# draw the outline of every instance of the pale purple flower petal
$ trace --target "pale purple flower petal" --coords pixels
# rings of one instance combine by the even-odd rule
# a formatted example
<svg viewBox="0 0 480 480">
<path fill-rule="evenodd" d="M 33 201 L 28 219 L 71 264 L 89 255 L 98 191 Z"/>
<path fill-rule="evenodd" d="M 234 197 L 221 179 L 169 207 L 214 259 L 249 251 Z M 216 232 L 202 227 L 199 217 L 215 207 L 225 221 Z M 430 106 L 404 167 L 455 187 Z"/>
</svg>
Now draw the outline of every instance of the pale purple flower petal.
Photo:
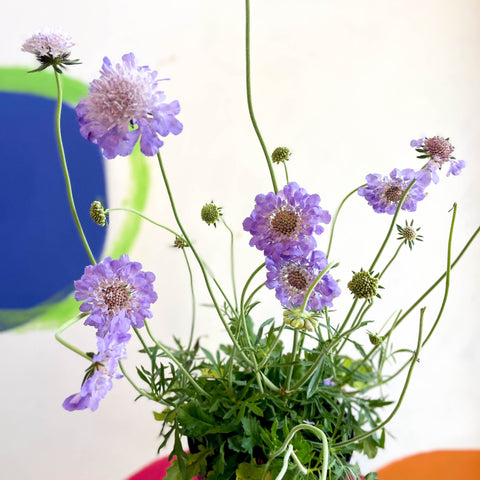
<svg viewBox="0 0 480 480">
<path fill-rule="evenodd" d="M 80 101 L 76 108 L 77 115 L 81 126 L 80 132 L 85 138 L 101 147 L 105 158 L 129 155 L 140 138 L 140 150 L 147 156 L 154 156 L 163 143 L 159 136 L 165 137 L 170 133 L 178 135 L 184 127 L 175 117 L 180 111 L 179 102 L 175 100 L 170 103 L 165 102 L 166 96 L 158 87 L 161 80 L 157 79 L 157 73 L 146 66 L 137 66 L 133 52 L 122 56 L 122 63 L 114 65 L 105 56 L 100 78 L 91 82 L 88 97 Z"/>
</svg>

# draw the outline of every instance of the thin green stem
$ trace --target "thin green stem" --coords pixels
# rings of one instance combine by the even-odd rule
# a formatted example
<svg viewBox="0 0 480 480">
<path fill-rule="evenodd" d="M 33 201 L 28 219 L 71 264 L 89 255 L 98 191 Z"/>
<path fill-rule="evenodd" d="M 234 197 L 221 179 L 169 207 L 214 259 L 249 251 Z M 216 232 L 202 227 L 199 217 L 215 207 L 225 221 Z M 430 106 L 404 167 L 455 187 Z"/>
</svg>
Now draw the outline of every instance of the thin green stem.
<svg viewBox="0 0 480 480">
<path fill-rule="evenodd" d="M 123 211 L 127 212 L 132 213 L 165 230 L 171 233 L 177 237 L 182 238 L 182 235 L 167 227 L 154 221 L 137 210 L 126 207 L 118 207 L 114 208 L 110 208 L 105 210 L 105 213 L 108 214 L 113 211 Z"/>
<path fill-rule="evenodd" d="M 370 273 L 373 270 L 383 251 L 388 241 L 396 223 L 396 220 L 406 198 L 410 190 L 413 186 L 417 179 L 413 179 L 409 184 L 405 190 L 398 204 L 394 214 L 391 221 L 389 229 L 381 246 L 378 252 L 369 269 Z"/>
<path fill-rule="evenodd" d="M 286 163 L 286 161 L 281 162 L 283 163 L 284 169 L 286 180 L 286 184 L 290 183 L 289 180 L 288 171 Z"/>
<path fill-rule="evenodd" d="M 272 163 L 258 126 L 254 115 L 251 90 L 251 72 L 250 49 L 250 4 L 249 0 L 245 0 L 245 8 L 246 12 L 245 21 L 245 41 L 246 63 L 246 85 L 248 109 L 251 121 L 261 146 L 266 159 L 274 191 L 276 193 L 278 192 L 278 188 Z"/>
<path fill-rule="evenodd" d="M 335 213 L 332 221 L 329 240 L 326 256 L 328 258 L 330 253 L 333 237 L 336 224 L 340 211 L 348 198 L 358 191 L 358 189 L 363 187 L 367 185 L 368 184 L 364 184 L 360 186 L 351 191 L 350 193 L 346 195 L 340 204 Z"/>
<path fill-rule="evenodd" d="M 235 304 L 235 311 L 238 311 L 238 306 L 237 291 L 235 277 L 235 269 L 234 246 L 234 236 L 233 232 L 224 220 L 223 216 L 220 216 L 221 220 L 224 225 L 227 229 L 229 231 L 231 240 L 230 245 L 230 260 L 231 278 L 234 298 Z"/>
<path fill-rule="evenodd" d="M 81 313 L 70 320 L 66 322 L 59 327 L 55 333 L 55 339 L 64 346 L 70 350 L 76 353 L 86 359 L 90 362 L 92 362 L 92 358 L 85 352 L 76 347 L 65 340 L 60 336 L 64 331 L 83 318 L 89 315 L 89 313 Z"/>
<path fill-rule="evenodd" d="M 286 379 L 285 388 L 286 391 L 289 391 L 291 379 L 292 377 L 294 367 L 296 362 L 296 358 L 298 346 L 298 343 L 299 331 L 295 329 L 293 339 L 292 349 L 290 357 L 290 364 L 287 371 L 287 375 Z"/>
<path fill-rule="evenodd" d="M 398 247 L 390 260 L 379 275 L 378 278 L 379 279 L 380 279 L 393 262 L 397 256 L 401 249 L 405 244 L 403 241 Z"/>
<path fill-rule="evenodd" d="M 203 262 L 189 238 L 182 224 L 178 215 L 173 197 L 160 153 L 158 150 L 157 155 L 158 161 L 162 176 L 170 202 L 173 214 L 178 226 L 182 233 L 183 237 L 187 242 L 191 249 L 195 257 L 203 275 L 204 281 L 217 313 L 227 333 L 232 341 L 238 349 L 244 361 L 250 366 L 252 365 L 250 360 L 244 353 L 240 347 L 235 337 L 223 315 L 219 305 L 213 292 L 210 284 L 205 266 Z"/>
<path fill-rule="evenodd" d="M 182 249 L 187 266 L 189 274 L 189 278 L 191 294 L 192 304 L 192 316 L 190 332 L 189 340 L 187 350 L 190 351 L 193 341 L 195 327 L 196 319 L 196 298 L 192 271 L 188 257 L 184 249 Z"/>
<path fill-rule="evenodd" d="M 398 320 L 392 328 L 396 328 L 421 302 L 430 294 L 447 275 L 447 271 L 445 271 L 416 301 L 415 301 Z M 466 243 L 461 252 L 457 256 L 450 266 L 450 270 L 454 268 L 454 267 L 468 249 L 476 237 L 480 232 L 480 225 L 474 232 Z"/>
<path fill-rule="evenodd" d="M 157 399 L 136 385 L 126 371 L 121 360 L 119 360 L 118 363 L 120 369 L 123 375 L 132 386 L 140 395 L 145 397 L 153 401 L 157 401 Z"/>
<path fill-rule="evenodd" d="M 56 119 L 55 123 L 56 127 L 56 135 L 63 173 L 66 187 L 69 205 L 79 234 L 84 247 L 92 265 L 96 265 L 96 261 L 94 257 L 82 228 L 76 209 L 74 201 L 72 188 L 65 155 L 61 133 L 61 121 L 62 99 L 62 89 L 59 75 L 55 70 L 55 76 L 57 88 L 57 96 Z"/>
<path fill-rule="evenodd" d="M 447 301 L 450 284 L 451 264 L 451 252 L 453 233 L 456 216 L 457 206 L 456 202 L 453 206 L 453 211 L 450 229 L 448 242 L 447 255 L 447 264 L 446 273 L 445 288 L 443 297 L 441 305 L 436 319 L 432 327 L 426 337 L 422 345 L 422 347 L 427 343 L 437 326 L 443 313 Z"/>
<path fill-rule="evenodd" d="M 422 344 L 423 319 L 425 310 L 423 307 L 420 311 L 419 331 L 417 341 L 417 346 L 413 357 L 410 366 L 405 383 L 399 398 L 395 407 L 385 421 L 384 421 L 368 432 L 365 433 L 346 441 L 337 443 L 332 446 L 332 449 L 340 449 L 353 443 L 358 442 L 367 438 L 390 422 L 399 409 L 401 405 L 411 379 L 412 373 L 419 356 Z"/>
<path fill-rule="evenodd" d="M 169 349 L 159 342 L 152 334 L 148 325 L 147 321 L 145 319 L 145 325 L 147 332 L 151 339 L 160 350 L 171 360 L 175 363 L 179 370 L 181 370 L 186 377 L 197 391 L 199 393 L 205 397 L 205 398 L 210 399 L 211 395 L 206 392 L 196 381 L 192 376 L 178 360 L 169 350 Z"/>
<path fill-rule="evenodd" d="M 309 299 L 313 292 L 316 286 L 320 281 L 322 278 L 330 269 L 335 267 L 339 265 L 339 264 L 334 262 L 330 262 L 317 276 L 308 289 L 305 295 L 301 308 L 301 313 L 305 312 L 306 307 Z"/>
<path fill-rule="evenodd" d="M 298 432 L 302 430 L 306 430 L 310 431 L 316 435 L 322 442 L 322 455 L 323 455 L 321 480 L 326 480 L 328 471 L 329 451 L 328 444 L 328 440 L 324 432 L 317 427 L 307 424 L 301 424 L 296 426 L 290 431 L 280 449 L 273 453 L 269 458 L 267 465 L 267 470 L 273 459 L 280 455 L 286 450 L 287 450 L 294 435 Z"/>
</svg>

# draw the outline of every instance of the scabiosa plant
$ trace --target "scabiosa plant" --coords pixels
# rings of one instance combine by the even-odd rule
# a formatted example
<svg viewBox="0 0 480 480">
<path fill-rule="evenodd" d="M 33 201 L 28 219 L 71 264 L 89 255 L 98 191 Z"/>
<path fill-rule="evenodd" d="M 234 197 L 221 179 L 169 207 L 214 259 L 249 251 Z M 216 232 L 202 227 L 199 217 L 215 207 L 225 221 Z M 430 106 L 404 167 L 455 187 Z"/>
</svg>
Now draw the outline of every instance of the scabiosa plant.
<svg viewBox="0 0 480 480">
<path fill-rule="evenodd" d="M 420 172 L 424 179 L 424 182 L 429 182 L 438 183 L 439 179 L 437 171 L 441 169 L 444 164 L 448 163 L 450 164 L 447 176 L 451 174 L 455 175 L 459 175 L 466 165 L 465 160 L 458 160 L 453 157 L 454 147 L 447 138 L 435 136 L 430 138 L 421 138 L 417 140 L 412 140 L 409 144 L 421 154 L 417 158 L 424 159 L 429 159 L 427 164 Z"/>
<path fill-rule="evenodd" d="M 406 189 L 413 180 L 416 180 L 408 192 L 401 208 L 408 211 L 412 212 L 416 210 L 418 202 L 424 199 L 426 195 L 424 190 L 428 183 L 424 177 L 419 175 L 412 169 L 393 169 L 388 177 L 378 174 L 370 174 L 366 176 L 367 185 L 358 189 L 358 194 L 364 197 L 377 213 L 383 213 L 394 214 L 401 199 Z"/>
<path fill-rule="evenodd" d="M 34 34 L 23 43 L 22 51 L 34 54 L 41 65 L 32 72 L 44 70 L 51 65 L 57 73 L 62 73 L 62 68 L 64 69 L 67 65 L 71 65 L 81 63 L 77 60 L 71 60 L 70 57 L 71 54 L 70 49 L 75 45 L 69 35 L 59 31 L 47 30 Z"/>
<path fill-rule="evenodd" d="M 184 127 L 175 116 L 181 111 L 177 99 L 169 103 L 165 102 L 166 96 L 158 87 L 157 72 L 152 70 L 147 66 L 137 66 L 133 52 L 122 56 L 122 62 L 115 65 L 105 56 L 100 77 L 91 83 L 88 97 L 80 101 L 76 108 L 77 115 L 81 126 L 80 131 L 85 138 L 101 147 L 105 157 L 111 159 L 118 155 L 123 156 L 129 155 L 139 139 L 141 152 L 152 157 L 164 143 L 158 136 L 166 137 L 170 132 L 177 136 Z"/>
<path fill-rule="evenodd" d="M 262 194 L 257 195 L 255 199 L 256 204 L 250 216 L 243 221 L 243 229 L 253 234 L 249 244 L 263 251 L 266 256 L 278 256 L 305 255 L 314 250 L 317 244 L 313 234 L 321 234 L 324 230 L 320 223 L 328 224 L 331 219 L 330 213 L 320 207 L 320 196 L 316 194 L 310 195 L 295 182 L 291 182 L 276 194 L 271 192 L 266 195 Z"/>
<path fill-rule="evenodd" d="M 328 264 L 325 254 L 319 250 L 315 250 L 308 256 L 297 256 L 284 258 L 266 257 L 267 279 L 266 284 L 267 288 L 275 289 L 277 298 L 284 307 L 297 307 L 301 306 L 305 298 L 306 293 L 316 278 Z M 329 273 L 326 273 L 316 285 L 306 305 L 307 310 L 321 310 L 326 306 L 331 307 L 333 299 L 340 294 L 340 289 L 337 283 Z"/>
<path fill-rule="evenodd" d="M 93 363 L 87 372 L 86 378 L 82 385 L 80 392 L 67 397 L 63 403 L 63 407 L 68 411 L 81 410 L 88 408 L 92 411 L 96 410 L 100 402 L 112 387 L 112 379 L 122 378 L 122 376 L 118 371 L 118 361 L 126 357 L 126 344 L 130 338 L 129 334 L 123 335 L 109 334 L 104 337 L 97 337 L 97 346 L 99 351 L 92 359 Z"/>
<path fill-rule="evenodd" d="M 144 272 L 140 263 L 130 261 L 128 255 L 124 254 L 117 261 L 107 257 L 99 264 L 87 266 L 83 275 L 74 285 L 76 290 L 75 299 L 83 302 L 80 307 L 81 312 L 91 312 L 84 324 L 96 327 L 98 336 L 104 336 L 111 331 L 120 334 L 126 333 L 131 326 L 138 328 L 144 326 L 144 319 L 153 317 L 149 306 L 157 300 L 157 295 L 153 288 L 155 276 L 152 272 Z"/>
</svg>

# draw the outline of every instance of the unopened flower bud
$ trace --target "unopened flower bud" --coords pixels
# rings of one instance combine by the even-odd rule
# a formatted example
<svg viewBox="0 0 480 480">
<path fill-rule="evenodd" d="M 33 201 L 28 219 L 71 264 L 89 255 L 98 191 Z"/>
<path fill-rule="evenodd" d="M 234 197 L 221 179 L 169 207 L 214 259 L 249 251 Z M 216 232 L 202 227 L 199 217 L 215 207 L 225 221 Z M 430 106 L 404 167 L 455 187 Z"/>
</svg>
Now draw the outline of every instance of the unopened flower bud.
<svg viewBox="0 0 480 480">
<path fill-rule="evenodd" d="M 291 153 L 288 148 L 284 147 L 277 147 L 272 154 L 272 161 L 275 163 L 281 163 L 289 160 L 290 153 Z"/>
<path fill-rule="evenodd" d="M 290 308 L 285 310 L 283 314 L 284 322 L 289 325 L 293 328 L 300 330 L 305 330 L 312 331 L 317 325 L 317 320 L 318 314 L 316 313 L 305 311 L 302 312 L 300 308 Z"/>
<path fill-rule="evenodd" d="M 374 334 L 370 332 L 368 332 L 369 339 L 372 345 L 377 346 L 381 344 L 382 344 L 384 337 L 377 334 Z"/>
<path fill-rule="evenodd" d="M 378 278 L 374 277 L 369 272 L 362 270 L 354 274 L 348 285 L 349 290 L 353 293 L 354 297 L 359 299 L 361 298 L 365 299 L 370 300 L 375 296 L 377 296 Z"/>
<path fill-rule="evenodd" d="M 91 204 L 90 211 L 90 216 L 95 223 L 101 226 L 105 226 L 108 214 L 100 201 L 95 201 Z"/>
<path fill-rule="evenodd" d="M 201 210 L 201 219 L 209 225 L 212 224 L 216 227 L 216 222 L 220 219 L 221 213 L 221 207 L 218 207 L 212 202 L 204 205 Z"/>
</svg>

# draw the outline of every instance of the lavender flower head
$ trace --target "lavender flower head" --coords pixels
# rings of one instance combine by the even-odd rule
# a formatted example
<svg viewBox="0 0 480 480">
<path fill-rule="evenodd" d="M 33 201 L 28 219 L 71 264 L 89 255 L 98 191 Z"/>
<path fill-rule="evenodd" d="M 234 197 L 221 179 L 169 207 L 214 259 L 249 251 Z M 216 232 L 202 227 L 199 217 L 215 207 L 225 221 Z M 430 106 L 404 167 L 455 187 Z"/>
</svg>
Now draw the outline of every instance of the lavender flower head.
<svg viewBox="0 0 480 480">
<path fill-rule="evenodd" d="M 101 147 L 105 157 L 110 159 L 119 156 L 128 156 L 139 139 L 141 152 L 152 157 L 164 143 L 158 136 L 166 137 L 170 132 L 177 136 L 184 127 L 175 117 L 180 111 L 179 101 L 175 100 L 170 103 L 165 102 L 166 96 L 158 87 L 157 71 L 153 71 L 147 66 L 137 66 L 133 52 L 122 56 L 122 63 L 113 65 L 107 57 L 104 58 L 100 77 L 91 83 L 88 97 L 80 101 L 76 108 L 77 115 L 81 126 L 80 132 L 85 138 Z"/>
<path fill-rule="evenodd" d="M 244 220 L 243 225 L 244 230 L 252 234 L 250 245 L 264 251 L 266 256 L 280 256 L 305 255 L 314 250 L 316 246 L 316 241 L 312 234 L 321 234 L 324 229 L 319 223 L 329 224 L 331 218 L 329 212 L 320 207 L 320 196 L 316 194 L 310 195 L 295 182 L 291 182 L 276 194 L 271 192 L 266 195 L 260 194 L 255 197 L 256 204 L 250 216 Z"/>
<path fill-rule="evenodd" d="M 37 59 L 41 64 L 39 68 L 33 71 L 39 71 L 51 66 L 59 73 L 62 73 L 61 68 L 65 68 L 65 65 L 79 64 L 78 60 L 70 60 L 70 49 L 75 45 L 70 36 L 60 31 L 46 30 L 34 34 L 28 39 L 24 43 L 21 50 L 35 55 Z"/>
<path fill-rule="evenodd" d="M 306 293 L 316 278 L 328 264 L 325 254 L 319 250 L 315 250 L 308 256 L 301 256 L 282 258 L 266 257 L 265 261 L 267 270 L 267 280 L 265 285 L 271 289 L 275 289 L 277 298 L 283 306 L 290 308 L 293 307 L 300 307 L 304 301 Z M 315 310 L 320 311 L 326 306 L 331 308 L 333 299 L 340 294 L 340 289 L 337 282 L 327 272 L 316 285 L 307 303 L 306 310 Z"/>
<path fill-rule="evenodd" d="M 448 163 L 450 164 L 447 176 L 451 174 L 455 175 L 459 175 L 466 165 L 465 160 L 458 160 L 452 156 L 454 149 L 448 138 L 436 136 L 429 138 L 423 138 L 411 141 L 410 145 L 414 148 L 421 154 L 417 158 L 430 158 L 425 167 L 419 172 L 425 183 L 438 183 L 439 179 L 437 171 L 441 169 L 444 164 Z"/>
<path fill-rule="evenodd" d="M 99 351 L 93 358 L 93 364 L 91 370 L 91 374 L 82 385 L 80 392 L 67 397 L 63 403 L 63 407 L 68 411 L 81 410 L 88 408 L 92 411 L 96 410 L 100 402 L 112 387 L 112 379 L 117 379 L 123 376 L 117 371 L 118 365 L 118 361 L 126 357 L 126 344 L 130 338 L 130 335 L 123 335 L 109 334 L 104 337 L 97 337 L 97 346 Z"/>
<path fill-rule="evenodd" d="M 131 326 L 138 328 L 144 326 L 144 319 L 153 317 L 149 306 L 157 300 L 157 295 L 153 288 L 155 276 L 152 272 L 144 272 L 140 263 L 130 261 L 128 255 L 123 255 L 117 260 L 113 260 L 109 257 L 105 258 L 100 264 L 87 266 L 80 280 L 73 282 L 76 290 L 75 299 L 83 302 L 80 307 L 81 312 L 91 312 L 84 324 L 93 326 L 97 328 L 97 335 L 104 337 L 108 333 L 125 334 Z"/>
<path fill-rule="evenodd" d="M 366 176 L 367 186 L 358 189 L 358 194 L 364 197 L 377 213 L 383 213 L 394 214 L 401 199 L 409 184 L 415 179 L 417 180 L 410 189 L 402 205 L 402 210 L 406 210 L 412 212 L 416 210 L 418 202 L 424 199 L 426 195 L 424 189 L 428 185 L 429 181 L 412 169 L 395 169 L 390 173 L 389 177 L 378 174 L 370 174 Z"/>
</svg>

